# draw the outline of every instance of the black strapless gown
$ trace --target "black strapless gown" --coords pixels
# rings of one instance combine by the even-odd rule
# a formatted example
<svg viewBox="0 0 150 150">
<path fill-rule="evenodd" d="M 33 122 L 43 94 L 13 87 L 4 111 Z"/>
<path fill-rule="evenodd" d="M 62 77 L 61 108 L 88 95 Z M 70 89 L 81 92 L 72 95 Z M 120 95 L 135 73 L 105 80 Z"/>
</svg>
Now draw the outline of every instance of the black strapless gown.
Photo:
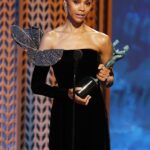
<svg viewBox="0 0 150 150">
<path fill-rule="evenodd" d="M 66 89 L 74 87 L 73 86 L 74 59 L 73 55 L 75 50 L 65 50 L 62 58 L 57 64 L 53 65 L 54 72 L 60 89 L 55 89 L 44 84 L 40 84 L 38 90 L 36 83 L 41 80 L 44 82 L 49 69 L 49 67 L 35 67 L 33 75 L 32 84 L 32 89 L 35 90 L 36 88 L 36 93 L 55 98 L 53 104 L 51 115 L 50 128 L 50 150 L 72 150 L 72 130 L 73 102 L 67 97 L 66 93 Z M 104 100 L 103 95 L 99 87 L 91 94 L 92 98 L 87 106 L 83 106 L 75 103 L 75 133 L 74 146 L 74 150 L 109 150 L 110 148 L 109 134 L 108 127 L 108 123 Z M 99 57 L 97 52 L 91 49 L 81 49 L 82 53 L 83 53 L 82 57 L 79 62 L 77 69 L 76 77 L 76 81 L 79 82 L 83 79 L 88 76 L 96 77 L 97 70 L 99 63 Z"/>
</svg>

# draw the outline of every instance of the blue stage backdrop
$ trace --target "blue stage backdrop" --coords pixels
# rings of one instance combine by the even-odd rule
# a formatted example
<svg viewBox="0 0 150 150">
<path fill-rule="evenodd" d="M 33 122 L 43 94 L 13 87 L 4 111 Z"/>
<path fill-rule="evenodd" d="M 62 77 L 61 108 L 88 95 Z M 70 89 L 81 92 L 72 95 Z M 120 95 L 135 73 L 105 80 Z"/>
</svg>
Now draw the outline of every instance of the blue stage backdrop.
<svg viewBox="0 0 150 150">
<path fill-rule="evenodd" d="M 112 150 L 150 150 L 150 0 L 113 0 L 113 41 L 119 38 L 120 42 L 119 48 L 126 44 L 130 44 L 130 49 L 128 53 L 125 58 L 117 62 L 114 68 L 115 78 L 115 83 L 111 89 L 111 108 L 110 112 L 111 138 L 111 144 Z"/>
</svg>

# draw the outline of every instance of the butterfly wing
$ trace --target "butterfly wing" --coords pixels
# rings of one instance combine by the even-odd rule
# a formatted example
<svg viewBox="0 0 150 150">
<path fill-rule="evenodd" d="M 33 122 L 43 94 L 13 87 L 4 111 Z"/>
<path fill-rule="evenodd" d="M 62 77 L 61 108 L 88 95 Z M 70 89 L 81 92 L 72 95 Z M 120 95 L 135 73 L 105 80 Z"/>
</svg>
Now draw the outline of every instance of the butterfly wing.
<svg viewBox="0 0 150 150">
<path fill-rule="evenodd" d="M 27 29 L 23 29 L 16 25 L 13 25 L 12 28 L 12 36 L 16 43 L 20 45 L 22 47 L 28 49 L 34 50 L 38 50 L 40 42 L 42 35 L 42 31 L 39 29 L 35 27 L 34 27 Z"/>
</svg>

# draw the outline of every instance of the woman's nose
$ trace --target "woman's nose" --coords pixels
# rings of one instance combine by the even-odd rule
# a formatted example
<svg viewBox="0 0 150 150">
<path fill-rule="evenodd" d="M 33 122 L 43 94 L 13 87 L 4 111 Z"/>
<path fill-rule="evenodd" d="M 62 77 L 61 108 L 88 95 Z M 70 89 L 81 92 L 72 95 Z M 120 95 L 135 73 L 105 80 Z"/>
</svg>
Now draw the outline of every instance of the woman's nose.
<svg viewBox="0 0 150 150">
<path fill-rule="evenodd" d="M 80 6 L 80 11 L 85 11 L 85 5 L 81 3 Z"/>
</svg>

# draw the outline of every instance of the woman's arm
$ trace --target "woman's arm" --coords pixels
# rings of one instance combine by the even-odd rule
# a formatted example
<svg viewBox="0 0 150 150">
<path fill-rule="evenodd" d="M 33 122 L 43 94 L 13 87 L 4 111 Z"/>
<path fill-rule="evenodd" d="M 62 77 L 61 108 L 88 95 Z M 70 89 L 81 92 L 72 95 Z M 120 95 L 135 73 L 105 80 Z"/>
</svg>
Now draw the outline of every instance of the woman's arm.
<svg viewBox="0 0 150 150">
<path fill-rule="evenodd" d="M 104 64 L 112 57 L 112 44 L 110 39 L 109 36 L 103 34 L 103 35 L 100 46 L 100 59 L 102 64 L 100 64 L 98 68 L 99 70 L 98 75 L 97 73 L 97 78 L 102 82 L 104 83 L 106 87 L 110 87 L 113 83 L 114 79 L 114 75 L 112 69 L 113 68 L 106 68 Z"/>
<path fill-rule="evenodd" d="M 33 93 L 45 96 L 52 98 L 68 98 L 68 90 L 66 89 L 60 88 L 55 86 L 53 87 L 47 84 L 46 83 L 47 73 L 48 75 L 49 69 L 51 67 L 47 66 L 49 67 L 39 66 L 35 66 L 32 77 L 31 84 L 31 88 L 33 92 Z"/>
<path fill-rule="evenodd" d="M 49 97 L 54 98 L 61 98 L 68 97 L 67 94 L 67 89 L 60 88 L 55 86 L 53 87 L 47 84 L 46 83 L 47 74 L 48 74 L 50 66 L 44 67 L 46 66 L 35 66 L 32 77 L 31 84 L 31 88 L 33 92 L 33 93 Z M 54 43 L 55 35 L 53 31 L 52 31 L 45 33 L 42 38 L 40 45 L 39 50 L 47 50 L 52 48 L 53 46 L 52 44 Z"/>
<path fill-rule="evenodd" d="M 73 99 L 73 89 L 65 89 L 57 87 L 51 87 L 50 85 L 46 84 L 46 81 L 47 75 L 49 71 L 49 67 L 45 67 L 35 66 L 33 73 L 32 79 L 31 82 L 31 88 L 33 92 L 33 93 L 45 96 L 52 98 L 60 99 L 63 98 L 68 98 Z M 91 96 L 88 95 L 87 97 L 83 99 L 79 97 L 76 94 L 75 98 L 75 102 L 82 105 L 88 105 L 89 101 L 91 97 Z"/>
</svg>

